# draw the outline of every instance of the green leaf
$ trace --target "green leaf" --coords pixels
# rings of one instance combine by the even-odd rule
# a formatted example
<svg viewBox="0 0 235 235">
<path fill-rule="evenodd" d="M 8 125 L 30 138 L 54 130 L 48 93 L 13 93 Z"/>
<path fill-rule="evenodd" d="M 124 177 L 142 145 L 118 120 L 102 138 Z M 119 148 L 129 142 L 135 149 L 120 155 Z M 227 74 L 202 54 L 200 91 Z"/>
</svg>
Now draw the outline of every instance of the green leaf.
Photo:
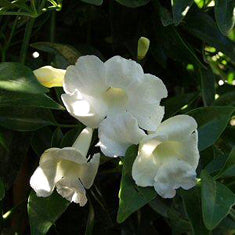
<svg viewBox="0 0 235 235">
<path fill-rule="evenodd" d="M 81 1 L 91 4 L 98 6 L 102 5 L 103 4 L 103 0 L 81 0 Z"/>
<path fill-rule="evenodd" d="M 0 89 L 8 90 L 9 91 L 22 92 L 32 94 L 37 94 L 44 93 L 48 91 L 48 89 L 44 87 L 39 83 L 31 70 L 27 67 L 23 65 L 18 63 L 8 62 L 3 62 L 5 63 L 0 63 Z"/>
<path fill-rule="evenodd" d="M 63 139 L 63 134 L 60 128 L 58 126 L 54 132 L 52 136 L 51 145 L 51 147 L 60 147 L 62 139 Z"/>
<path fill-rule="evenodd" d="M 192 227 L 193 233 L 191 234 L 196 235 L 209 235 L 209 231 L 206 228 L 203 222 L 202 216 L 201 203 L 200 188 L 197 186 L 187 191 L 183 190 L 180 191 L 181 197 L 182 195 L 184 207 L 188 217 L 190 220 Z"/>
<path fill-rule="evenodd" d="M 216 141 L 220 136 L 226 127 L 229 121 L 231 116 L 235 110 L 235 108 L 227 106 L 228 107 L 213 106 L 211 107 L 198 108 L 187 113 L 189 115 L 195 118 L 198 124 L 199 146 L 199 150 L 201 151 L 205 149 L 215 143 Z"/>
<path fill-rule="evenodd" d="M 235 196 L 233 192 L 229 190 L 226 186 L 218 182 L 214 181 L 212 177 L 204 170 L 201 172 L 202 184 L 201 196 L 202 198 L 202 204 L 203 220 L 205 225 L 209 230 L 213 230 L 220 222 L 229 212 L 230 208 L 231 209 L 235 202 Z"/>
<path fill-rule="evenodd" d="M 216 178 L 225 177 L 234 177 L 235 175 L 235 147 L 234 147 L 228 157 L 223 167 L 220 172 L 216 175 Z"/>
<path fill-rule="evenodd" d="M 135 8 L 138 7 L 146 5 L 150 0 L 116 0 L 117 2 L 127 7 Z"/>
<path fill-rule="evenodd" d="M 208 69 L 207 70 L 203 69 L 200 70 L 201 83 L 201 87 L 203 102 L 205 106 L 209 106 L 214 102 L 215 98 L 215 77 L 213 73 Z"/>
<path fill-rule="evenodd" d="M 37 156 L 41 156 L 43 152 L 47 149 L 52 147 L 51 145 L 53 132 L 51 130 L 49 127 L 44 127 L 34 132 L 33 136 L 31 140 L 31 145 L 34 151 L 37 155 Z"/>
<path fill-rule="evenodd" d="M 10 91 L 0 90 L 0 109 L 1 107 L 14 106 L 19 106 L 24 107 L 22 106 L 33 107 L 46 108 L 53 109 L 57 109 L 64 110 L 63 106 L 60 105 L 53 100 L 48 96 L 45 94 L 31 94 L 18 92 L 14 92 Z"/>
<path fill-rule="evenodd" d="M 205 42 L 211 46 L 212 46 L 223 52 L 233 60 L 235 60 L 235 43 L 226 37 L 221 34 L 216 25 L 216 24 L 210 16 L 204 13 L 197 11 L 194 12 L 191 12 L 187 15 L 186 20 L 187 18 L 186 23 L 184 26 L 187 30 L 188 31 L 196 37 L 200 39 L 204 42 Z"/>
<path fill-rule="evenodd" d="M 198 92 L 194 92 L 192 93 L 182 94 L 169 98 L 165 100 L 164 99 L 162 103 L 165 107 L 165 118 L 166 118 L 170 117 L 176 114 L 182 107 L 189 104 L 193 101 L 198 97 Z"/>
<path fill-rule="evenodd" d="M 144 188 L 139 187 L 137 186 L 132 178 L 132 166 L 135 159 L 137 155 L 137 146 L 132 146 L 130 147 L 129 147 L 126 153 L 123 164 L 122 176 L 121 180 L 119 196 L 119 206 L 117 218 L 118 223 L 122 223 L 124 221 L 133 213 L 142 207 L 154 198 L 156 197 L 156 193 L 153 188 L 148 187 Z"/>
<path fill-rule="evenodd" d="M 89 212 L 87 222 L 86 228 L 85 235 L 90 235 L 94 234 L 93 231 L 95 220 L 95 213 L 94 208 L 91 202 L 91 200 L 89 200 Z"/>
<path fill-rule="evenodd" d="M 74 47 L 68 45 L 56 43 L 46 42 L 39 42 L 31 44 L 32 47 L 45 52 L 56 54 L 58 54 L 67 60 L 69 64 L 75 64 L 77 60 L 81 55 Z"/>
<path fill-rule="evenodd" d="M 3 148 L 2 149 L 0 145 L 0 177 L 3 181 L 7 190 L 10 188 L 14 182 L 19 170 L 28 151 L 29 146 L 30 142 L 31 134 L 27 133 L 18 132 L 6 131 L 6 140 L 9 146 L 8 151 Z"/>
<path fill-rule="evenodd" d="M 0 178 L 0 200 L 2 200 L 5 196 L 5 187 L 3 182 Z"/>
<path fill-rule="evenodd" d="M 8 129 L 20 131 L 32 131 L 43 127 L 45 126 L 54 125 L 58 124 L 55 121 L 53 116 L 50 110 L 37 108 L 31 108 L 11 107 L 12 108 L 7 107 L 3 107 L 1 108 L 0 109 L 0 126 L 4 127 Z"/>
<path fill-rule="evenodd" d="M 216 0 L 215 3 L 215 16 L 218 27 L 222 34 L 227 35 L 228 35 L 231 30 L 233 29 L 235 21 L 234 10 L 235 5 L 234 0 Z"/>
<path fill-rule="evenodd" d="M 178 25 L 180 23 L 187 13 L 194 1 L 192 0 L 173 0 L 171 1 L 172 5 L 173 20 L 175 25 Z"/>
<path fill-rule="evenodd" d="M 6 151 L 7 150 L 8 152 L 8 147 L 6 139 L 3 133 L 1 131 L 0 133 L 0 146 L 4 147 Z"/>
<path fill-rule="evenodd" d="M 54 225 L 55 221 L 62 215 L 69 205 L 69 202 L 63 198 L 55 192 L 50 196 L 46 198 L 38 197 L 36 196 L 35 192 L 32 191 L 29 196 L 27 208 L 28 208 L 29 224 L 30 222 L 31 235 L 41 235 L 46 234 L 52 225 Z"/>
<path fill-rule="evenodd" d="M 226 105 L 235 106 L 235 92 L 231 91 L 233 92 L 228 92 L 219 96 L 219 98 L 215 100 L 214 105 L 219 106 Z"/>
<path fill-rule="evenodd" d="M 75 128 L 74 128 L 66 133 L 63 138 L 61 143 L 61 147 L 65 147 L 72 146 L 72 145 L 75 141 L 78 136 L 82 130 L 83 129 L 83 125 L 79 126 Z"/>
</svg>

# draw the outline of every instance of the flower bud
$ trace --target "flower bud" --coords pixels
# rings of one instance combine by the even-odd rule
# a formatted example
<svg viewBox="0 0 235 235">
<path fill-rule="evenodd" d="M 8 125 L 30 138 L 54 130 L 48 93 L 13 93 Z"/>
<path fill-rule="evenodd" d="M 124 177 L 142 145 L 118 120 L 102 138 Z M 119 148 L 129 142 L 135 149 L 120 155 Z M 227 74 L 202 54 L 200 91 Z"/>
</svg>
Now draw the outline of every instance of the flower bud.
<svg viewBox="0 0 235 235">
<path fill-rule="evenodd" d="M 138 49 L 137 54 L 138 60 L 140 60 L 144 59 L 144 58 L 146 55 L 149 49 L 150 41 L 148 38 L 144 37 L 140 37 L 138 41 Z"/>
<path fill-rule="evenodd" d="M 55 87 L 62 87 L 63 85 L 64 77 L 66 70 L 58 69 L 54 68 L 51 66 L 46 66 L 42 67 L 33 71 L 38 81 L 44 86 L 48 88 Z"/>
</svg>

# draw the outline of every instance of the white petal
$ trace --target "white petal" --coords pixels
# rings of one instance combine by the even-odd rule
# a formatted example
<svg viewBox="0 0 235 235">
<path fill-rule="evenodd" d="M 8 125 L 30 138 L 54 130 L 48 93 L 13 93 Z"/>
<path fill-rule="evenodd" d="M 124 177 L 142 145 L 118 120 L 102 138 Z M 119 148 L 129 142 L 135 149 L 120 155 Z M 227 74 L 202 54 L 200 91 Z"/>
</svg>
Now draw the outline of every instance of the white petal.
<svg viewBox="0 0 235 235">
<path fill-rule="evenodd" d="M 179 159 L 173 158 L 171 158 L 164 164 L 159 168 L 154 179 L 155 181 L 154 187 L 156 191 L 161 197 L 166 198 L 171 198 L 175 196 L 175 189 L 178 189 L 180 186 L 184 189 L 189 189 L 196 185 L 196 174 L 195 169 L 194 169 L 188 164 L 184 161 Z"/>
<path fill-rule="evenodd" d="M 77 138 L 72 146 L 73 147 L 79 151 L 84 157 L 86 157 L 91 143 L 93 131 L 92 128 L 87 127 L 83 129 Z"/>
<path fill-rule="evenodd" d="M 60 180 L 56 183 L 56 187 L 57 191 L 60 195 L 68 200 L 68 201 L 78 203 L 81 205 L 79 206 L 83 206 L 85 205 L 87 201 L 86 192 L 82 184 L 78 178 L 66 177 L 66 176 Z"/>
<path fill-rule="evenodd" d="M 51 66 L 45 66 L 43 67 L 42 67 L 33 71 L 34 74 L 39 82 L 44 86 L 49 88 L 54 87 L 61 87 L 63 86 L 64 78 L 66 70 L 58 69 L 54 68 Z"/>
<path fill-rule="evenodd" d="M 55 158 L 58 160 L 65 160 L 78 164 L 83 164 L 87 163 L 87 158 L 78 150 L 73 147 L 66 147 L 61 149 L 56 153 Z"/>
<path fill-rule="evenodd" d="M 52 194 L 55 184 L 56 173 L 57 167 L 57 162 L 53 155 L 58 149 L 50 149 L 47 151 L 45 151 L 41 157 L 40 161 L 40 165 L 35 171 L 32 176 L 30 180 L 30 185 L 34 190 L 39 197 L 46 197 Z"/>
<path fill-rule="evenodd" d="M 138 99 L 134 100 L 133 100 L 128 104 L 127 111 L 131 113 L 137 120 L 140 127 L 146 130 L 151 131 L 156 131 L 157 128 L 161 122 L 162 119 L 164 115 L 164 107 L 154 104 L 150 104 L 142 102 L 143 103 L 138 102 Z"/>
<path fill-rule="evenodd" d="M 100 124 L 98 132 L 100 141 L 100 146 L 103 153 L 107 156 L 113 157 L 116 156 L 124 156 L 127 149 L 127 148 L 133 144 L 138 144 L 139 142 L 145 135 L 144 131 L 139 128 L 136 120 L 133 116 L 128 113 L 124 113 L 119 115 L 109 117 L 103 121 Z"/>
<path fill-rule="evenodd" d="M 96 176 L 98 170 L 100 159 L 100 154 L 98 153 L 92 157 L 91 161 L 86 164 L 83 164 L 81 167 L 81 171 L 79 173 L 79 177 L 82 183 L 85 188 L 89 189 L 92 185 Z"/>
<path fill-rule="evenodd" d="M 74 66 L 69 66 L 66 71 L 64 82 L 64 89 L 66 93 L 68 93 L 72 94 L 74 91 L 79 90 L 82 94 L 91 95 L 95 95 L 100 94 L 106 90 L 108 88 L 105 83 L 105 72 L 104 63 L 97 57 L 92 55 L 89 55 L 85 56 L 81 56 L 78 60 Z"/>
<path fill-rule="evenodd" d="M 93 97 L 87 97 L 83 99 L 79 99 L 78 95 L 75 91 L 75 93 L 71 95 L 67 94 L 62 94 L 62 96 L 61 97 L 66 108 L 70 114 L 81 122 L 85 125 L 90 127 L 93 128 L 97 128 L 99 124 L 105 117 L 107 112 L 107 108 L 103 101 L 100 99 Z"/>
<path fill-rule="evenodd" d="M 136 62 L 130 59 L 128 60 L 119 56 L 114 56 L 105 62 L 106 75 L 106 82 L 110 87 L 117 88 L 127 89 L 127 87 L 137 82 L 139 82 L 143 80 L 144 76 L 143 70 L 141 66 Z"/>
<path fill-rule="evenodd" d="M 167 97 L 167 90 L 162 80 L 153 75 L 149 74 L 144 74 L 144 78 L 142 82 L 137 84 L 130 88 L 128 92 L 129 96 L 135 97 L 135 100 L 140 100 L 137 102 L 145 103 L 154 104 L 152 103 L 159 104 L 160 102 L 160 100 Z"/>
<path fill-rule="evenodd" d="M 161 124 L 157 130 L 156 133 L 159 135 L 164 135 L 168 137 L 168 139 L 175 140 L 181 140 L 186 138 L 187 139 L 189 135 L 191 135 L 197 128 L 197 124 L 194 118 L 191 117 L 187 115 L 178 115 L 168 119 L 161 123 Z"/>
</svg>

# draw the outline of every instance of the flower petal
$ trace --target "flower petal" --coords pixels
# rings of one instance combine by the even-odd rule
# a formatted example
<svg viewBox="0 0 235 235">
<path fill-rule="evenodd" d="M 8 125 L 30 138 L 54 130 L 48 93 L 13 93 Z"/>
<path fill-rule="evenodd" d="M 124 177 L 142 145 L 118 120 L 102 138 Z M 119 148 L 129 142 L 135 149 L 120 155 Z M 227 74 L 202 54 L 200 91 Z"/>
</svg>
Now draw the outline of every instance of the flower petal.
<svg viewBox="0 0 235 235">
<path fill-rule="evenodd" d="M 64 78 L 66 70 L 58 69 L 54 68 L 51 66 L 45 66 L 43 67 L 42 67 L 33 71 L 34 74 L 39 82 L 44 86 L 49 88 L 54 87 L 61 87 L 63 86 Z"/>
<path fill-rule="evenodd" d="M 75 93 L 71 95 L 67 94 L 62 94 L 62 96 L 61 97 L 66 108 L 70 114 L 81 122 L 85 125 L 90 127 L 93 128 L 97 128 L 99 124 L 105 117 L 107 112 L 107 108 L 103 101 L 95 98 L 96 97 L 87 97 L 84 99 L 79 98 L 79 95 L 76 91 Z"/>
<path fill-rule="evenodd" d="M 86 164 L 83 164 L 79 173 L 79 177 L 83 185 L 86 189 L 89 189 L 92 185 L 96 176 L 98 170 L 100 159 L 100 154 L 98 153 L 92 157 L 91 161 Z"/>
<path fill-rule="evenodd" d="M 174 197 L 176 193 L 175 189 L 177 189 L 181 187 L 188 190 L 194 186 L 195 186 L 196 182 L 196 174 L 195 169 L 194 169 L 188 164 L 184 161 L 179 159 L 173 158 L 169 159 L 171 160 L 167 159 L 169 160 L 159 168 L 156 175 L 154 179 L 155 183 L 154 182 L 154 187 L 156 191 L 161 197 L 166 198 L 170 198 Z"/>
<path fill-rule="evenodd" d="M 81 205 L 79 206 L 83 206 L 85 205 L 87 201 L 86 192 L 82 184 L 78 178 L 66 177 L 65 175 L 65 177 L 61 179 L 56 183 L 56 187 L 57 191 L 60 195 L 68 200 L 68 201 L 78 203 Z"/>
<path fill-rule="evenodd" d="M 33 174 L 30 180 L 30 184 L 36 193 L 38 197 L 46 197 L 52 194 L 53 191 L 55 186 L 55 182 L 57 166 L 57 161 L 54 157 L 54 153 L 58 151 L 59 150 L 55 148 L 47 150 L 43 153 L 40 160 L 40 164 Z"/>
<path fill-rule="evenodd" d="M 142 81 L 144 77 L 144 73 L 142 68 L 140 64 L 139 64 L 133 60 L 130 59 L 128 60 L 119 56 L 114 56 L 108 60 L 104 63 L 106 71 L 106 82 L 109 86 L 109 87 L 126 89 L 131 85 L 137 82 L 138 82 Z"/>
<path fill-rule="evenodd" d="M 143 103 L 138 102 L 138 99 L 134 100 L 133 100 L 128 104 L 127 111 L 131 113 L 137 120 L 140 127 L 148 131 L 156 131 L 157 128 L 161 122 L 162 119 L 164 115 L 164 107 L 156 105 L 157 104 L 148 104 L 143 102 Z"/>
<path fill-rule="evenodd" d="M 103 121 L 101 123 L 99 127 L 98 133 L 100 141 L 100 146 L 103 153 L 107 156 L 113 157 L 116 156 L 124 156 L 127 149 L 130 145 L 134 144 L 138 144 L 139 142 L 145 135 L 144 131 L 139 128 L 136 120 L 133 116 L 128 113 L 123 113 L 118 115 L 109 117 Z"/>
<path fill-rule="evenodd" d="M 64 84 L 64 88 L 65 92 L 71 94 L 75 92 L 73 91 L 79 90 L 82 94 L 91 95 L 98 95 L 105 91 L 108 88 L 105 83 L 105 71 L 104 64 L 98 57 L 91 55 L 86 55 L 88 56 L 83 56 L 79 57 L 79 58 L 74 66 L 73 65 L 68 67 L 65 75 Z"/>
<path fill-rule="evenodd" d="M 152 103 L 159 104 L 161 99 L 167 97 L 167 90 L 162 80 L 155 76 L 150 74 L 144 74 L 144 78 L 142 82 L 140 83 L 138 83 L 129 89 L 128 93 L 130 97 L 135 97 L 135 101 L 137 98 L 138 102 L 145 103 L 154 104 Z"/>
<path fill-rule="evenodd" d="M 161 124 L 157 130 L 156 133 L 158 135 L 163 135 L 168 137 L 168 139 L 173 140 L 181 140 L 186 138 L 187 139 L 189 135 L 191 135 L 197 128 L 197 124 L 194 118 L 191 117 L 187 115 L 178 115 L 168 119 L 161 123 Z"/>
</svg>

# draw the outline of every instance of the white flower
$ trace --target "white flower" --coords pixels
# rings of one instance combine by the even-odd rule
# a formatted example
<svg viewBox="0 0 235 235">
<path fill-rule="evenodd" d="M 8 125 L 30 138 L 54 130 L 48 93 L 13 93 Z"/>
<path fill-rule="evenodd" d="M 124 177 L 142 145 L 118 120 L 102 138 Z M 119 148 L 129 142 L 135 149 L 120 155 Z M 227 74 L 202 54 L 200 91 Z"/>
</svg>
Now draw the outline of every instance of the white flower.
<svg viewBox="0 0 235 235">
<path fill-rule="evenodd" d="M 125 59 L 119 56 L 115 56 L 111 58 L 104 63 L 96 56 L 81 56 L 78 60 L 75 66 L 69 66 L 66 71 L 63 88 L 66 94 L 62 94 L 62 99 L 69 113 L 87 126 L 94 128 L 97 128 L 101 122 L 107 117 L 111 117 L 123 112 L 127 112 L 136 118 L 138 125 L 145 130 L 154 131 L 156 130 L 162 119 L 164 114 L 164 108 L 160 104 L 161 99 L 167 96 L 167 91 L 165 86 L 161 80 L 153 75 L 149 74 L 144 74 L 142 67 L 134 61 Z"/>
<path fill-rule="evenodd" d="M 51 66 L 46 66 L 42 67 L 33 71 L 34 74 L 39 82 L 44 86 L 49 88 L 54 87 L 62 87 L 66 70 L 54 68 Z"/>
<path fill-rule="evenodd" d="M 113 157 L 114 156 L 124 156 L 127 149 L 130 145 L 134 144 L 138 144 L 142 138 L 146 136 L 146 135 L 143 130 L 141 130 L 138 126 L 136 119 L 132 117 L 133 116 L 128 113 L 122 113 L 112 117 L 108 117 L 103 121 L 101 123 L 98 131 L 99 131 L 100 142 L 99 143 L 101 149 L 103 153 L 107 156 Z"/>
<path fill-rule="evenodd" d="M 138 186 L 146 187 L 149 186 L 153 186 L 159 195 L 164 198 L 171 198 L 175 196 L 176 190 L 180 187 L 187 190 L 194 186 L 196 182 L 196 171 L 199 159 L 198 142 L 197 123 L 193 118 L 187 115 L 177 115 L 161 123 L 156 132 L 145 137 L 140 143 L 138 155 L 134 162 L 132 170 L 132 176 Z"/>
<path fill-rule="evenodd" d="M 31 186 L 39 197 L 46 197 L 52 194 L 55 187 L 60 195 L 68 200 L 68 201 L 78 203 L 82 206 L 86 205 L 87 200 L 86 195 L 86 190 L 84 189 L 89 189 L 92 185 L 98 169 L 99 164 L 100 154 L 95 154 L 92 159 L 88 163 L 88 159 L 86 157 L 90 144 L 92 136 L 92 128 L 85 128 L 78 137 L 72 147 L 66 147 L 61 149 L 57 148 L 51 148 L 45 151 L 42 155 L 40 159 L 39 166 L 35 171 L 30 180 L 30 184 Z"/>
</svg>

